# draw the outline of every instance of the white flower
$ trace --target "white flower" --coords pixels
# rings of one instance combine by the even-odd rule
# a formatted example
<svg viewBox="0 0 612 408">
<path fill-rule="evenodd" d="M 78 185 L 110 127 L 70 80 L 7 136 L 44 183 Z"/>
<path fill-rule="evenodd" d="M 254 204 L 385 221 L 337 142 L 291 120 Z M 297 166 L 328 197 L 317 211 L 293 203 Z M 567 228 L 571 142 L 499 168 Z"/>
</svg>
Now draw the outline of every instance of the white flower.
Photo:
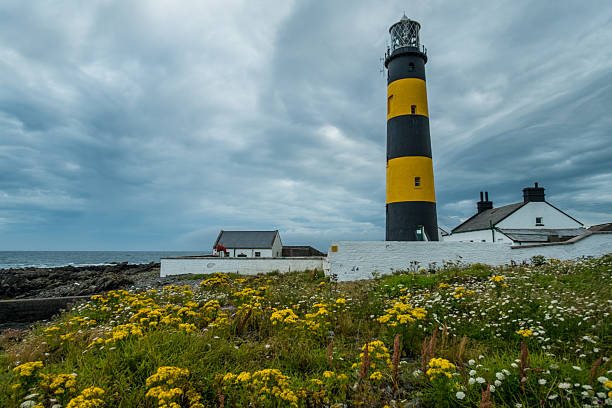
<svg viewBox="0 0 612 408">
<path fill-rule="evenodd" d="M 475 364 L 475 360 L 471 359 L 468 361 L 468 365 L 469 365 L 471 366 Z"/>
<path fill-rule="evenodd" d="M 505 378 L 504 374 L 500 372 L 497 372 L 496 374 L 496 378 L 500 380 L 504 380 Z"/>
<path fill-rule="evenodd" d="M 548 396 L 548 399 L 553 400 L 557 398 L 559 396 L 556 394 L 552 394 Z"/>
<path fill-rule="evenodd" d="M 551 364 L 550 367 L 552 369 L 557 369 L 560 367 L 556 364 Z"/>
<path fill-rule="evenodd" d="M 484 355 L 479 355 L 478 359 L 479 358 L 480 359 L 484 359 L 485 358 Z"/>
<path fill-rule="evenodd" d="M 516 368 L 518 368 L 518 365 L 515 363 L 511 363 L 511 367 Z"/>
<path fill-rule="evenodd" d="M 578 371 L 582 371 L 582 368 L 578 366 L 572 366 L 573 368 L 574 369 Z"/>
<path fill-rule="evenodd" d="M 505 375 L 509 376 L 511 374 L 510 371 L 506 370 L 508 369 L 503 369 L 502 371 Z"/>
<path fill-rule="evenodd" d="M 473 378 L 469 378 L 468 382 L 470 386 L 471 385 L 472 385 L 477 381 Z"/>
<path fill-rule="evenodd" d="M 608 381 L 608 378 L 603 376 L 601 376 L 597 378 L 598 381 L 603 384 L 604 383 Z"/>
<path fill-rule="evenodd" d="M 461 400 L 465 398 L 465 393 L 461 391 L 458 391 L 456 394 L 456 398 Z"/>
<path fill-rule="evenodd" d="M 494 386 L 496 385 L 490 385 L 489 389 L 491 393 L 492 392 L 495 392 L 496 387 Z"/>
<path fill-rule="evenodd" d="M 564 383 L 559 383 L 558 387 L 561 389 L 569 389 L 571 386 L 571 384 L 569 383 L 562 382 Z"/>
<path fill-rule="evenodd" d="M 515 408 L 522 408 L 523 405 L 520 403 L 516 403 L 515 406 Z"/>
<path fill-rule="evenodd" d="M 413 371 L 413 376 L 415 377 L 419 377 L 421 374 L 421 370 L 417 369 L 418 370 Z"/>
<path fill-rule="evenodd" d="M 486 382 L 486 380 L 485 379 L 481 377 L 477 377 L 476 380 L 477 382 L 481 384 Z"/>
<path fill-rule="evenodd" d="M 471 370 L 469 373 L 470 376 L 473 376 L 477 374 L 476 370 Z"/>
<path fill-rule="evenodd" d="M 603 392 L 598 392 L 597 395 L 600 398 L 605 398 L 606 394 Z"/>
<path fill-rule="evenodd" d="M 539 379 L 538 382 L 540 385 L 545 385 L 547 382 L 547 380 L 545 379 Z"/>
<path fill-rule="evenodd" d="M 501 386 L 502 382 L 498 380 L 495 380 L 494 384 L 496 385 L 494 386 Z"/>
</svg>

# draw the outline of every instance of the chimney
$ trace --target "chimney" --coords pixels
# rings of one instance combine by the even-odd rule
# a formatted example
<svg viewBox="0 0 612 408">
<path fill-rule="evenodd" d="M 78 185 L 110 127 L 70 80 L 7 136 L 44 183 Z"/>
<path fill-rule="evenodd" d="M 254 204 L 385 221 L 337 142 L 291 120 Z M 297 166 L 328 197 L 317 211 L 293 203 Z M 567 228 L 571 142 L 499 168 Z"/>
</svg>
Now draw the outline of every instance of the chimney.
<svg viewBox="0 0 612 408">
<path fill-rule="evenodd" d="M 477 209 L 479 214 L 480 213 L 486 210 L 491 209 L 493 208 L 493 204 L 488 198 L 488 192 L 484 192 L 484 200 L 483 197 L 483 192 L 480 192 L 480 200 L 477 204 Z"/>
<path fill-rule="evenodd" d="M 544 202 L 545 200 L 544 187 L 539 187 L 537 182 L 535 182 L 534 187 L 527 187 L 523 189 L 524 202 Z"/>
</svg>

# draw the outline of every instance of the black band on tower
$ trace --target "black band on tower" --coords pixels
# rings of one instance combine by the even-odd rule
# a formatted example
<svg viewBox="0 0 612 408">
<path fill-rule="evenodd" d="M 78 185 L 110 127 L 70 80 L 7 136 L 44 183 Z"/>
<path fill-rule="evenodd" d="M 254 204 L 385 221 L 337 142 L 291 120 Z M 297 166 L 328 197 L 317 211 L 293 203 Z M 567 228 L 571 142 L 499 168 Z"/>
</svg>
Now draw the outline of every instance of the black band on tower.
<svg viewBox="0 0 612 408">
<path fill-rule="evenodd" d="M 404 115 L 391 118 L 387 122 L 387 160 L 399 157 L 408 156 L 419 156 L 432 157 L 431 148 L 431 143 L 429 135 L 429 119 L 421 115 Z M 407 131 L 411 135 L 408 137 Z"/>
<path fill-rule="evenodd" d="M 438 241 L 438 231 L 437 224 L 436 203 L 415 201 L 413 202 L 399 202 L 387 204 L 387 219 L 392 219 L 393 223 L 387 222 L 386 229 L 386 241 L 414 241 L 418 240 L 417 233 L 418 226 L 423 226 L 428 240 L 433 241 Z"/>
<path fill-rule="evenodd" d="M 425 72 L 425 61 L 421 53 L 416 54 L 402 54 L 396 58 L 395 56 L 388 62 L 388 84 L 398 79 L 411 78 L 418 78 L 426 81 Z"/>
</svg>

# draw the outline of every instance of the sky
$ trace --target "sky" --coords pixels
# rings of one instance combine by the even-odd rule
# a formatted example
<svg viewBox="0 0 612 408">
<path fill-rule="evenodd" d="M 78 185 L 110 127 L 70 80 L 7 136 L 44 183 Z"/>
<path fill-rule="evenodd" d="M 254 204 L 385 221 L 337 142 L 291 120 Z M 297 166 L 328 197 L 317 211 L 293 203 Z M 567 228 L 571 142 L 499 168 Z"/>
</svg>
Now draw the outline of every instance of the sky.
<svg viewBox="0 0 612 408">
<path fill-rule="evenodd" d="M 475 213 L 479 191 L 488 191 L 494 207 L 522 201 L 522 189 L 536 182 L 545 187 L 547 201 L 588 225 L 612 221 L 612 5 L 608 0 L 539 2 L 527 1 L 308 1 L 173 0 L 5 1 L 0 2 L 0 250 L 163 250 L 210 251 L 219 230 L 279 230 L 285 245 L 311 245 L 326 252 L 332 240 L 384 240 L 385 231 L 386 81 L 382 60 L 389 40 L 388 28 L 404 14 L 421 23 L 421 43 L 428 47 L 427 86 L 439 226 L 449 230 Z"/>
</svg>

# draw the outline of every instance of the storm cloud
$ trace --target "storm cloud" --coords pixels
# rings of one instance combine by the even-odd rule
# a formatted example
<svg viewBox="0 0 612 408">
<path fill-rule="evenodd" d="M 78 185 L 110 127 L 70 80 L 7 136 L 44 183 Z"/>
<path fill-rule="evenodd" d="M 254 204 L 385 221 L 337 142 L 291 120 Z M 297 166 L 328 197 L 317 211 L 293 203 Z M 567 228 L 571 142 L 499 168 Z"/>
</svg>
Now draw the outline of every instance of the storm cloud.
<svg viewBox="0 0 612 408">
<path fill-rule="evenodd" d="M 496 206 L 523 200 L 521 189 L 537 181 L 546 188 L 547 200 L 587 225 L 612 221 L 612 8 L 608 2 L 405 2 L 213 1 L 76 1 L 4 1 L 0 7 L 0 248 L 8 250 L 209 250 L 219 229 L 279 229 L 285 244 L 308 244 L 326 251 L 330 240 L 384 240 L 385 202 L 386 81 L 381 61 L 388 39 L 388 27 L 405 13 L 422 24 L 421 41 L 428 48 L 427 81 L 439 224 L 449 230 L 474 213 L 479 191 L 486 190 Z"/>
</svg>

